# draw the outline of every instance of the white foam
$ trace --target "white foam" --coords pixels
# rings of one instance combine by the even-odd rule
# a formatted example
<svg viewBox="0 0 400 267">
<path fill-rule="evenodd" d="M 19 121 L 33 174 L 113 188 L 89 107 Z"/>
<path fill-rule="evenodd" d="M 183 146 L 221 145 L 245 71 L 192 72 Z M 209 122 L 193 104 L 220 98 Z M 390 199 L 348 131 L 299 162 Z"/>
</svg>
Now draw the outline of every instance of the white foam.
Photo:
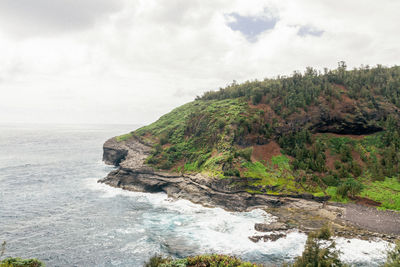
<svg viewBox="0 0 400 267">
<path fill-rule="evenodd" d="M 392 247 L 390 243 L 382 240 L 370 241 L 356 239 L 336 238 L 337 248 L 342 252 L 341 259 L 346 262 L 352 263 L 353 262 L 383 262 L 386 258 L 388 248 L 389 249 Z"/>
<path fill-rule="evenodd" d="M 101 192 L 100 197 L 107 198 L 112 198 L 118 196 L 124 196 L 133 197 L 137 198 L 137 201 L 142 202 L 152 202 L 156 203 L 165 201 L 168 198 L 166 194 L 162 193 L 148 193 L 136 192 L 120 189 L 122 188 L 115 188 L 107 185 L 103 183 L 98 183 L 96 178 L 91 178 L 83 180 L 86 187 L 92 190 Z"/>
<path fill-rule="evenodd" d="M 215 253 L 232 254 L 240 256 L 248 253 L 262 255 L 271 255 L 278 256 L 287 260 L 301 255 L 307 238 L 305 234 L 295 231 L 288 233 L 286 237 L 273 242 L 253 242 L 247 237 L 263 234 L 254 230 L 254 223 L 268 222 L 275 221 L 274 217 L 260 209 L 255 209 L 249 212 L 229 212 L 219 208 L 207 208 L 186 200 L 172 200 L 163 193 L 147 193 L 133 192 L 111 187 L 104 184 L 97 183 L 95 179 L 87 179 L 86 183 L 89 188 L 101 192 L 101 197 L 110 198 L 120 195 L 134 197 L 136 201 L 149 203 L 155 207 L 165 209 L 165 212 L 155 214 L 150 210 L 142 216 L 141 229 L 130 228 L 120 231 L 125 233 L 139 232 L 144 234 L 148 231 L 152 233 L 153 228 L 159 229 L 159 236 L 169 234 L 183 240 L 189 245 L 196 248 L 196 253 Z M 340 238 L 336 238 L 337 247 L 342 252 L 341 259 L 347 263 L 362 262 L 381 262 L 385 259 L 388 243 L 383 241 L 367 241 L 356 239 L 350 239 Z M 143 246 L 136 243 L 131 243 L 123 249 L 143 250 Z M 152 251 L 160 252 L 158 248 L 152 248 Z"/>
</svg>

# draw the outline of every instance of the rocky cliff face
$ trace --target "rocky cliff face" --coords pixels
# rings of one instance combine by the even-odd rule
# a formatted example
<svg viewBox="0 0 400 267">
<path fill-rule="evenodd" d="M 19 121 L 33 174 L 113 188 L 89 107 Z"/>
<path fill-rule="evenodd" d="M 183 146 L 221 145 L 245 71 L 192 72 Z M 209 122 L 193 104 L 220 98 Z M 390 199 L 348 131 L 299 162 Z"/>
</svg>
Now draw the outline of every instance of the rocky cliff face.
<svg viewBox="0 0 400 267">
<path fill-rule="evenodd" d="M 113 171 L 105 178 L 99 181 L 109 185 L 133 191 L 152 192 L 166 192 L 170 197 L 187 199 L 195 203 L 213 207 L 218 206 L 229 210 L 238 211 L 244 211 L 251 207 L 262 205 L 277 207 L 283 205 L 283 200 L 274 197 L 263 195 L 256 195 L 247 193 L 244 187 L 230 179 L 213 179 L 200 174 L 194 175 L 184 175 L 176 173 L 158 172 L 144 164 L 144 160 L 148 155 L 151 148 L 143 144 L 134 138 L 127 141 L 118 142 L 113 138 L 104 143 L 104 150 L 103 159 L 105 163 L 119 167 L 117 170 Z"/>
<path fill-rule="evenodd" d="M 307 232 L 319 228 L 329 221 L 337 234 L 342 236 L 363 238 L 380 237 L 390 240 L 400 233 L 396 226 L 400 220 L 400 216 L 390 213 L 380 214 L 378 217 L 386 216 L 391 223 L 382 228 L 382 223 L 377 227 L 372 221 L 377 218 L 378 211 L 374 210 L 373 216 L 363 224 L 365 214 L 359 214 L 354 217 L 354 212 L 350 212 L 345 206 L 320 202 L 326 199 L 314 197 L 310 195 L 286 196 L 274 196 L 259 194 L 253 194 L 246 192 L 244 187 L 239 180 L 225 179 L 213 179 L 200 174 L 194 175 L 184 175 L 176 173 L 159 172 L 145 165 L 144 160 L 149 155 L 150 147 L 133 138 L 119 143 L 113 138 L 105 142 L 103 159 L 106 163 L 119 167 L 99 182 L 127 190 L 145 192 L 164 192 L 174 199 L 186 199 L 198 204 L 210 207 L 220 207 L 232 211 L 244 211 L 256 208 L 262 208 L 276 216 L 278 221 Z M 376 231 L 386 234 L 377 234 Z"/>
<path fill-rule="evenodd" d="M 381 126 L 378 125 L 380 121 L 385 119 L 390 115 L 400 120 L 399 116 L 400 112 L 399 108 L 392 104 L 387 102 L 377 100 L 373 108 L 369 107 L 365 102 L 359 102 L 355 99 L 351 99 L 343 94 L 340 99 L 332 101 L 334 103 L 328 103 L 325 99 L 321 98 L 319 103 L 314 106 L 310 106 L 307 113 L 294 113 L 285 119 L 277 118 L 282 122 L 280 126 L 275 129 L 277 134 L 280 135 L 289 132 L 297 131 L 306 128 L 315 133 L 356 134 L 354 135 L 369 134 L 383 130 Z M 268 112 L 268 109 L 265 109 L 267 116 L 273 118 L 275 115 L 273 111 Z M 255 108 L 264 108 L 260 105 Z"/>
</svg>

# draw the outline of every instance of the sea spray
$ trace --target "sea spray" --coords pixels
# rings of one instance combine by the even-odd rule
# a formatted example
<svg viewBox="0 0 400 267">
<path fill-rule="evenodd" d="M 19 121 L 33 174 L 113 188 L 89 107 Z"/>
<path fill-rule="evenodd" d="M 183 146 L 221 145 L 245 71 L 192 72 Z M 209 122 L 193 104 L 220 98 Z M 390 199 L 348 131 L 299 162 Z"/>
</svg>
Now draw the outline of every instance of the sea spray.
<svg viewBox="0 0 400 267">
<path fill-rule="evenodd" d="M 177 237 L 186 245 L 172 248 L 167 239 L 162 239 L 165 243 L 159 251 L 161 253 L 169 253 L 174 256 L 183 257 L 196 254 L 211 253 L 217 253 L 235 255 L 247 260 L 280 264 L 282 260 L 290 261 L 297 256 L 301 255 L 307 238 L 305 234 L 295 230 L 288 232 L 286 237 L 273 242 L 253 242 L 247 237 L 263 234 L 254 230 L 254 224 L 262 222 L 267 223 L 276 220 L 273 216 L 260 209 L 255 209 L 248 212 L 231 212 L 218 208 L 208 208 L 182 199 L 176 200 L 168 198 L 166 194 L 162 193 L 150 194 L 152 193 L 133 192 L 107 186 L 107 185 L 95 183 L 95 179 L 89 179 L 86 185 L 92 189 L 102 191 L 102 197 L 114 197 L 118 195 L 134 198 L 139 202 L 149 202 L 155 210 L 160 210 L 156 215 L 150 211 L 142 216 L 143 224 L 136 230 L 143 233 L 149 232 L 151 228 L 169 232 L 174 238 L 171 243 L 177 242 Z M 369 241 L 357 239 L 336 238 L 337 248 L 342 252 L 341 259 L 345 262 L 359 266 L 376 266 L 385 260 L 388 243 L 381 240 Z M 128 231 L 135 231 L 130 227 Z"/>
</svg>

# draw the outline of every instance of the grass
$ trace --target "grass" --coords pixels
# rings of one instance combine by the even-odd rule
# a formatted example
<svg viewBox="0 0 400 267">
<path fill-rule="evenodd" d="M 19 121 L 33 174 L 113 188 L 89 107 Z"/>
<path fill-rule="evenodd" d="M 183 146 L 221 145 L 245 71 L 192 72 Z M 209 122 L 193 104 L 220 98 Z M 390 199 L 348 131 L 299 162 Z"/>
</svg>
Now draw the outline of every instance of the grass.
<svg viewBox="0 0 400 267">
<path fill-rule="evenodd" d="M 148 143 L 159 147 L 152 152 L 152 160 L 150 164 L 157 168 L 165 169 L 166 166 L 176 170 L 181 163 L 181 170 L 191 173 L 196 172 L 203 172 L 216 177 L 224 178 L 224 171 L 222 171 L 222 167 L 228 160 L 231 164 L 236 150 L 233 144 L 235 136 L 235 125 L 240 122 L 245 121 L 254 115 L 255 111 L 251 111 L 247 102 L 242 99 L 228 99 L 224 100 L 196 101 L 188 103 L 173 110 L 155 122 L 137 130 L 132 134 L 141 138 Z M 246 152 L 250 158 L 251 150 L 243 150 L 238 154 Z M 231 166 L 231 173 L 237 173 L 233 166 Z"/>
<path fill-rule="evenodd" d="M 360 195 L 382 203 L 381 207 L 384 209 L 388 209 L 400 211 L 400 181 L 396 178 L 387 178 L 383 181 L 377 181 L 365 184 L 363 190 Z"/>
<path fill-rule="evenodd" d="M 124 134 L 116 137 L 116 141 L 119 142 L 121 142 L 129 139 L 133 137 L 133 133 L 126 133 L 128 134 Z"/>
<path fill-rule="evenodd" d="M 332 198 L 329 200 L 335 202 L 348 203 L 348 198 L 343 198 L 339 195 L 337 193 L 337 187 L 330 186 L 325 190 L 328 196 L 329 195 Z"/>
<path fill-rule="evenodd" d="M 121 142 L 136 136 L 153 145 L 154 149 L 146 162 L 157 169 L 172 170 L 182 173 L 202 173 L 211 177 L 225 178 L 236 177 L 253 178 L 248 180 L 249 190 L 258 193 L 283 194 L 295 194 L 310 193 L 316 196 L 330 195 L 332 201 L 347 202 L 347 198 L 341 198 L 337 193 L 337 187 L 349 179 L 354 179 L 363 183 L 364 187 L 360 195 L 381 202 L 383 208 L 400 210 L 398 182 L 393 180 L 380 182 L 372 182 L 373 178 L 377 179 L 391 174 L 379 173 L 374 170 L 381 167 L 378 159 L 383 156 L 384 146 L 383 140 L 384 132 L 365 136 L 361 139 L 335 135 L 329 133 L 314 135 L 310 135 L 312 140 L 307 142 L 305 149 L 298 149 L 295 154 L 273 156 L 269 162 L 259 161 L 252 161 L 253 147 L 261 142 L 266 143 L 272 140 L 277 141 L 276 136 L 272 136 L 274 126 L 279 124 L 278 120 L 272 122 L 266 118 L 264 111 L 250 106 L 245 98 L 235 98 L 233 99 L 193 101 L 177 108 L 165 115 L 155 122 L 130 133 L 116 137 L 117 142 Z M 331 164 L 323 166 L 324 161 L 330 160 Z M 324 153 L 330 151 L 329 156 Z"/>
<path fill-rule="evenodd" d="M 354 146 L 356 142 L 356 141 L 348 137 L 331 137 L 333 138 L 329 138 L 328 146 L 334 154 L 339 154 L 340 152 L 341 147 L 348 144 Z"/>
<path fill-rule="evenodd" d="M 271 158 L 271 163 L 275 166 L 276 166 L 281 170 L 289 170 L 290 168 L 289 162 L 289 158 L 284 155 L 279 155 Z"/>
<path fill-rule="evenodd" d="M 267 165 L 263 162 L 246 162 L 242 164 L 242 168 L 246 170 L 244 173 L 245 177 L 257 178 L 259 179 L 249 184 L 255 186 L 261 186 L 266 189 L 266 193 L 271 194 L 296 194 L 303 193 L 306 191 L 300 187 L 296 185 L 295 179 L 289 165 L 289 158 L 283 155 L 271 157 L 271 161 Z M 255 193 L 262 193 L 256 190 L 252 189 L 248 192 Z M 271 191 L 271 187 L 275 187 L 275 189 Z"/>
</svg>

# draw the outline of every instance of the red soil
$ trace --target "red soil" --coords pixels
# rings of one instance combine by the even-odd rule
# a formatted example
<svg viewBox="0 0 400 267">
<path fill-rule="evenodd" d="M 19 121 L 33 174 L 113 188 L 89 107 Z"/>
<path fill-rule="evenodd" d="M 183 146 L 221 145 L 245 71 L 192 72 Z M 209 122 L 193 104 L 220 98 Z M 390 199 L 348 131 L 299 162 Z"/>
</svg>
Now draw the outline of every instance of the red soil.
<svg viewBox="0 0 400 267">
<path fill-rule="evenodd" d="M 378 207 L 376 206 L 381 206 L 381 203 L 365 197 L 356 196 L 354 197 L 350 197 L 353 201 L 354 199 L 356 203 L 359 204 L 367 206 Z"/>
<path fill-rule="evenodd" d="M 351 154 L 354 161 L 356 161 L 362 168 L 365 164 L 363 160 L 362 160 L 359 153 L 355 151 L 352 151 Z"/>
<path fill-rule="evenodd" d="M 252 156 L 251 157 L 252 161 L 259 161 L 263 160 L 266 162 L 270 161 L 273 156 L 281 155 L 280 149 L 281 150 L 280 146 L 274 141 L 272 141 L 267 144 L 263 145 L 254 145 L 253 148 Z"/>
<path fill-rule="evenodd" d="M 334 155 L 331 155 L 331 152 L 328 148 L 325 152 L 326 160 L 326 165 L 328 168 L 333 170 L 334 168 L 334 162 L 339 159 Z"/>
<path fill-rule="evenodd" d="M 316 133 L 315 136 L 319 136 L 323 134 L 327 134 L 332 137 L 345 137 L 355 140 L 360 140 L 369 135 L 362 135 L 346 134 L 329 133 Z"/>
</svg>

